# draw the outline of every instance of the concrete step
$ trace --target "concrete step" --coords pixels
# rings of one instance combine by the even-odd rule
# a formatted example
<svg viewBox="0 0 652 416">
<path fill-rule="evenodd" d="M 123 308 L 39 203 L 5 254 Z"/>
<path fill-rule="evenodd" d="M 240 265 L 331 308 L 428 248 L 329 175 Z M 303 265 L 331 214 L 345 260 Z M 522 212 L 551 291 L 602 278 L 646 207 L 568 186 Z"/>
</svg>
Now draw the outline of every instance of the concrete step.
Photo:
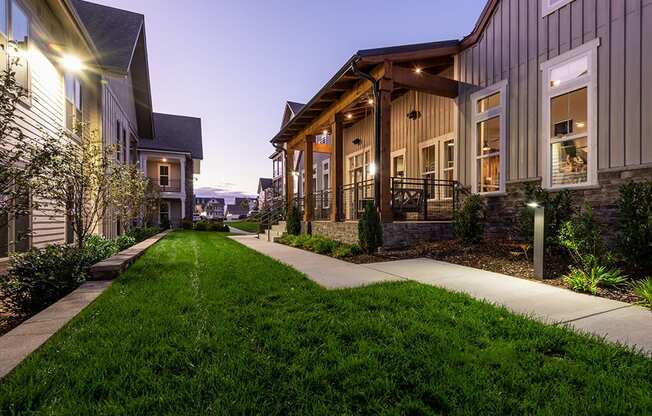
<svg viewBox="0 0 652 416">
<path fill-rule="evenodd" d="M 263 233 L 258 235 L 259 239 L 266 241 L 273 242 L 277 239 L 283 236 L 284 232 L 281 232 L 273 230 L 269 230 L 265 233 Z"/>
</svg>

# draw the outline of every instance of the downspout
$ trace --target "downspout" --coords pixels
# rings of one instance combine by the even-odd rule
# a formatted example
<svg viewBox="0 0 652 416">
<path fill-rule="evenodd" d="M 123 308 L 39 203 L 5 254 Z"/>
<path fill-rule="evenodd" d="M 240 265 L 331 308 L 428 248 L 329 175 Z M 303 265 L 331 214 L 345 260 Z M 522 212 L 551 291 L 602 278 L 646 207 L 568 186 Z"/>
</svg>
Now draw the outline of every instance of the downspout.
<svg viewBox="0 0 652 416">
<path fill-rule="evenodd" d="M 277 151 L 281 151 L 284 155 L 285 166 L 285 170 L 287 170 L 288 166 L 288 155 L 287 151 L 283 146 L 278 144 L 277 142 L 272 141 L 273 146 Z M 288 197 L 289 193 L 289 189 L 287 189 L 288 185 L 287 175 L 285 171 L 284 173 L 285 177 L 284 178 L 286 198 Z"/>
<path fill-rule="evenodd" d="M 360 78 L 371 82 L 374 96 L 375 111 L 374 114 L 374 141 L 375 145 L 374 154 L 374 163 L 375 167 L 374 178 L 374 207 L 378 210 L 380 207 L 380 201 L 381 197 L 380 192 L 380 171 L 381 125 L 380 92 L 380 82 L 373 77 L 373 76 L 358 69 L 355 60 L 351 65 L 351 69 L 354 74 Z"/>
</svg>

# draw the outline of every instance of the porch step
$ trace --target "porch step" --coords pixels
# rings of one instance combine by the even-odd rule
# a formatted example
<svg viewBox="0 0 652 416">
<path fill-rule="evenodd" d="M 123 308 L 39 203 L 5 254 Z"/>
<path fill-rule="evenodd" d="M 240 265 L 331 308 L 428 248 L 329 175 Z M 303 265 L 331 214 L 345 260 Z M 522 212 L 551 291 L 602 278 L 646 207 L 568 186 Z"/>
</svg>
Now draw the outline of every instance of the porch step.
<svg viewBox="0 0 652 416">
<path fill-rule="evenodd" d="M 286 231 L 280 231 L 272 229 L 273 230 L 268 230 L 264 233 L 262 233 L 258 235 L 259 239 L 265 240 L 266 241 L 273 242 L 277 239 L 282 237 L 285 232 Z"/>
</svg>

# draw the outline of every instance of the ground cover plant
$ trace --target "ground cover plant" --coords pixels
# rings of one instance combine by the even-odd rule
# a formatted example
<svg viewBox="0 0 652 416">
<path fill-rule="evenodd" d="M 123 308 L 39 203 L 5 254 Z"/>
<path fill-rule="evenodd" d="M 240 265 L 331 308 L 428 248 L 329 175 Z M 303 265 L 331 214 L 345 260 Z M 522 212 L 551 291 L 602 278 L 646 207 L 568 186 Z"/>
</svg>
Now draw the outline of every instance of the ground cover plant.
<svg viewBox="0 0 652 416">
<path fill-rule="evenodd" d="M 360 246 L 342 243 L 322 236 L 312 235 L 300 235 L 296 236 L 287 234 L 276 241 L 282 244 L 288 245 L 296 248 L 300 248 L 320 254 L 328 255 L 337 258 L 346 258 L 361 254 L 363 251 Z"/>
<path fill-rule="evenodd" d="M 652 406 L 652 361 L 627 350 L 523 318 L 465 296 L 411 282 L 381 284 L 359 289 L 325 291 L 292 269 L 244 247 L 222 234 L 181 231 L 168 236 L 145 254 L 95 302 L 0 384 L 0 414 L 256 414 L 275 415 L 396 414 L 556 414 L 648 414 Z"/>
</svg>

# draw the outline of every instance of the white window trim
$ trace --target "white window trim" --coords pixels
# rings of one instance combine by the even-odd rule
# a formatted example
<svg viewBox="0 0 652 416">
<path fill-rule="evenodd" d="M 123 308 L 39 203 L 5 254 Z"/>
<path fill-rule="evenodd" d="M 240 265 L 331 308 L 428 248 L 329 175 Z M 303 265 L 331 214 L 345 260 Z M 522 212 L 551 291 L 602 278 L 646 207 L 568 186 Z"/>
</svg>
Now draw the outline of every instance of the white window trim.
<svg viewBox="0 0 652 416">
<path fill-rule="evenodd" d="M 558 3 L 554 5 L 550 5 L 550 0 L 543 0 L 541 1 L 542 9 L 542 18 L 543 18 L 570 3 L 575 0 L 562 0 L 558 2 Z"/>
<path fill-rule="evenodd" d="M 321 176 L 322 182 L 322 191 L 324 191 L 324 195 L 330 188 L 330 183 L 331 179 L 330 174 L 331 170 L 330 169 L 330 158 L 322 161 L 322 172 Z M 329 202 L 330 198 L 327 196 L 323 202 L 323 208 L 329 208 Z M 326 175 L 328 175 L 328 181 L 326 181 Z M 324 167 L 328 164 L 328 168 Z"/>
<path fill-rule="evenodd" d="M 346 176 L 347 184 L 351 184 L 350 179 L 351 166 L 350 162 L 351 158 L 369 151 L 369 160 L 363 160 L 363 181 L 368 180 L 369 173 L 368 172 L 368 167 L 374 160 L 374 156 L 370 146 L 364 148 L 346 155 L 346 167 L 347 165 Z"/>
<path fill-rule="evenodd" d="M 597 185 L 597 154 L 598 76 L 598 56 L 597 51 L 600 44 L 600 38 L 595 38 L 589 42 L 545 62 L 541 63 L 540 68 L 542 72 L 542 126 L 541 149 L 543 172 L 543 187 L 547 189 L 565 189 Z M 552 185 L 550 144 L 552 143 L 550 135 L 550 99 L 587 86 L 587 112 L 588 126 L 586 135 L 587 139 L 588 153 L 587 181 L 583 183 Z M 553 69 L 568 62 L 585 56 L 588 57 L 588 63 L 589 67 L 588 74 L 553 89 L 550 86 L 550 74 Z"/>
<path fill-rule="evenodd" d="M 158 166 L 158 175 L 159 185 L 161 185 L 161 167 L 165 166 L 168 168 L 168 172 L 167 176 L 168 184 L 164 186 L 172 186 L 170 185 L 171 175 L 171 165 L 167 163 L 159 163 Z"/>
<path fill-rule="evenodd" d="M 503 80 L 471 95 L 472 115 L 472 164 L 471 168 L 472 188 L 472 192 L 484 195 L 500 194 L 505 192 L 506 169 L 507 123 L 508 107 L 507 92 L 508 80 Z M 482 122 L 496 117 L 500 117 L 500 150 L 498 154 L 500 160 L 499 171 L 500 178 L 499 185 L 499 190 L 488 192 L 478 192 L 478 174 L 477 170 L 478 160 L 482 157 L 478 156 L 478 150 L 477 125 Z M 500 91 L 500 106 L 480 113 L 477 112 L 477 102 L 480 100 L 496 93 Z"/>
<path fill-rule="evenodd" d="M 407 171 L 406 166 L 407 168 L 406 157 L 406 148 L 402 148 L 391 153 L 391 164 L 390 168 L 391 168 L 390 172 L 392 177 L 394 176 L 394 160 L 396 157 L 403 156 L 404 170 L 404 177 L 407 177 Z"/>
</svg>

